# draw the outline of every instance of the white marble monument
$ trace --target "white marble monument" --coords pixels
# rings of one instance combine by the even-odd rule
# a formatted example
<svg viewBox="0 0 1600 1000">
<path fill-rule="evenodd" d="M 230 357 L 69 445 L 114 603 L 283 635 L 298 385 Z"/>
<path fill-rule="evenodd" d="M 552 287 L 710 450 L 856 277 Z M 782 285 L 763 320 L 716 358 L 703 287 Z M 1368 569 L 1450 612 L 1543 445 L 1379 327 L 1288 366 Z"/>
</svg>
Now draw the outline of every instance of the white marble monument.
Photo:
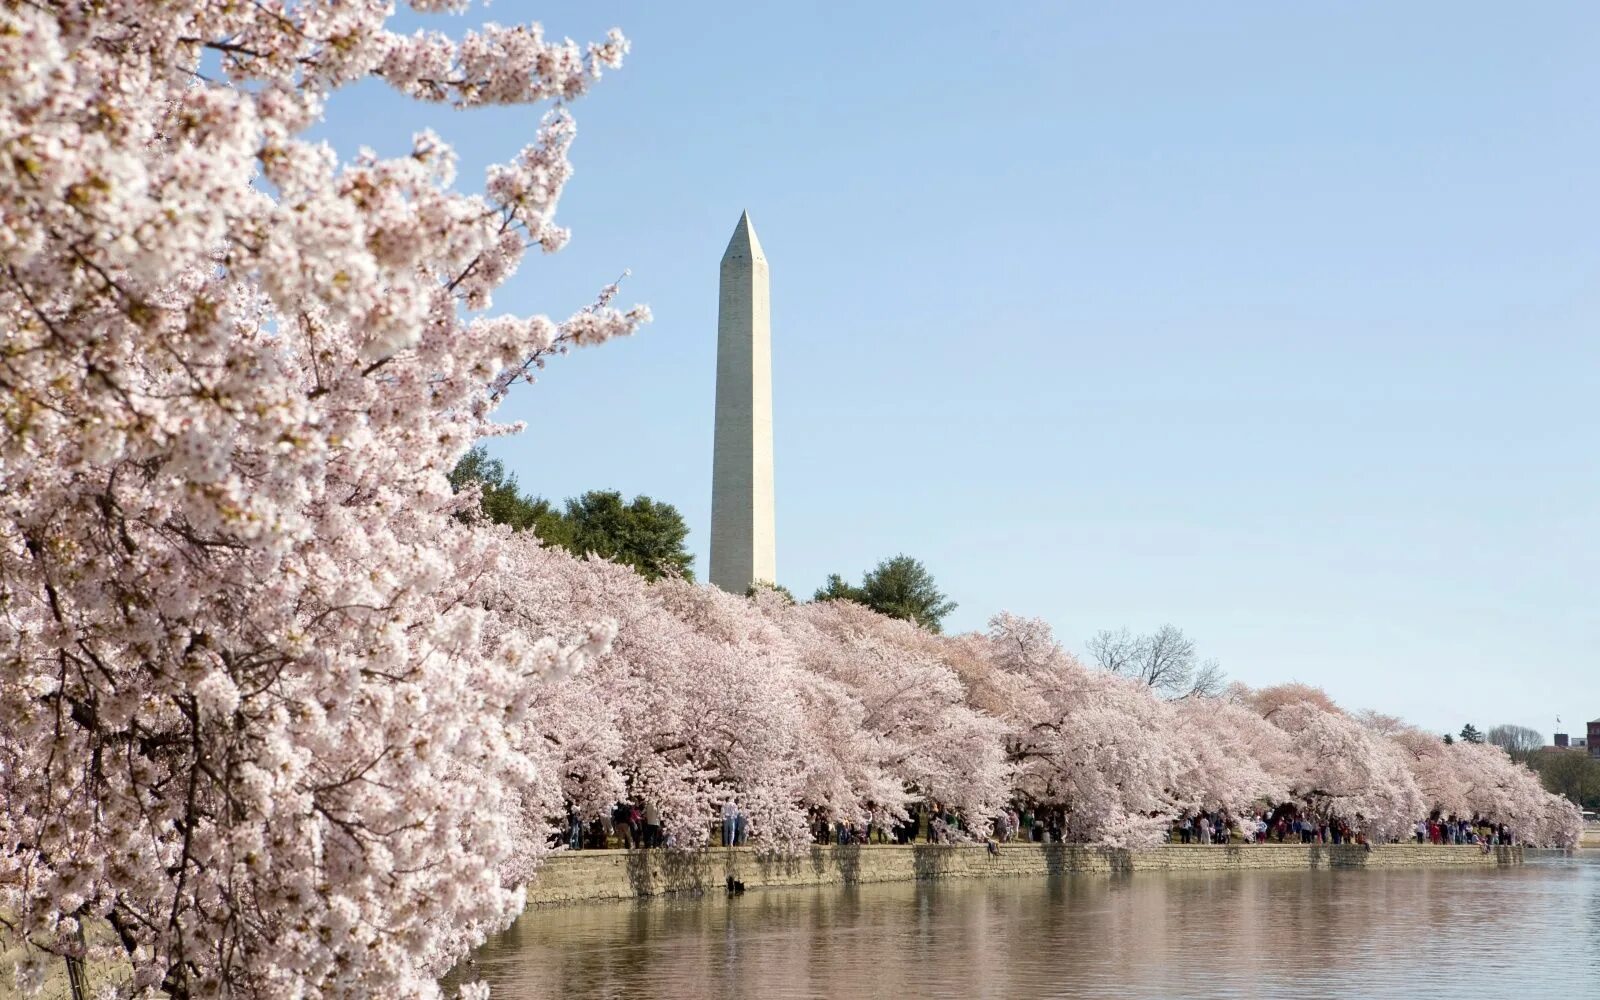
<svg viewBox="0 0 1600 1000">
<path fill-rule="evenodd" d="M 710 582 L 730 592 L 743 594 L 755 582 L 776 582 L 771 373 L 769 278 L 767 261 L 746 212 L 741 217 L 721 261 L 710 551 Z"/>
</svg>

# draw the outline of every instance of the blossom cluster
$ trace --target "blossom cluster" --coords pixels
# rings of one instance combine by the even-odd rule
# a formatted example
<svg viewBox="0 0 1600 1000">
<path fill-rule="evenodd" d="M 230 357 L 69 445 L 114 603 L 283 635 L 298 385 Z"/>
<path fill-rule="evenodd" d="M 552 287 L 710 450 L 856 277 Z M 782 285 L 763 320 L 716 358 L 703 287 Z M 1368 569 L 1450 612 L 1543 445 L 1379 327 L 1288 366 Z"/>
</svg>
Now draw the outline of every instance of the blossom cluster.
<svg viewBox="0 0 1600 1000">
<path fill-rule="evenodd" d="M 573 129 L 566 106 L 626 53 L 620 34 L 584 49 L 531 27 L 490 27 L 457 40 L 390 32 L 387 0 L 113 0 L 101 3 L 0 3 L 0 946 L 21 948 L 27 985 L 41 962 L 83 958 L 83 923 L 110 924 L 138 992 L 183 996 L 437 996 L 437 974 L 519 910 L 520 892 L 500 874 L 530 840 L 524 803 L 537 801 L 539 774 L 515 731 L 542 679 L 570 674 L 606 646 L 612 631 L 603 621 L 484 645 L 485 612 L 467 598 L 499 566 L 498 542 L 462 523 L 445 474 L 470 442 L 495 430 L 489 416 L 508 385 L 564 350 L 632 332 L 648 313 L 614 306 L 614 288 L 571 318 L 483 315 L 530 248 L 559 249 L 566 234 L 555 222 Z M 304 135 L 338 88 L 366 79 L 454 105 L 556 102 L 529 148 L 489 172 L 480 195 L 456 190 L 451 149 L 430 132 L 393 160 L 365 153 L 347 162 Z"/>
</svg>

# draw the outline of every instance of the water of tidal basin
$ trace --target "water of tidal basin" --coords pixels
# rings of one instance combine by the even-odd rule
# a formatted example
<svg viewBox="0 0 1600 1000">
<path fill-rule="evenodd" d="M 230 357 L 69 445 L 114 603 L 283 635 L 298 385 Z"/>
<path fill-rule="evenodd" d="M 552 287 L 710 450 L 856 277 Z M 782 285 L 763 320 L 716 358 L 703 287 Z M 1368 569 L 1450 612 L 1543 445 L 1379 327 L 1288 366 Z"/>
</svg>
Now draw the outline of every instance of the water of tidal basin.
<svg viewBox="0 0 1600 1000">
<path fill-rule="evenodd" d="M 531 911 L 478 952 L 478 969 L 500 998 L 641 998 L 1090 997 L 1123 998 L 1234 997 L 1353 998 L 1450 996 L 1555 998 L 1600 996 L 1600 857 L 1534 857 L 1513 868 L 1160 874 L 930 882 L 755 891 L 743 895 L 547 908 Z"/>
</svg>

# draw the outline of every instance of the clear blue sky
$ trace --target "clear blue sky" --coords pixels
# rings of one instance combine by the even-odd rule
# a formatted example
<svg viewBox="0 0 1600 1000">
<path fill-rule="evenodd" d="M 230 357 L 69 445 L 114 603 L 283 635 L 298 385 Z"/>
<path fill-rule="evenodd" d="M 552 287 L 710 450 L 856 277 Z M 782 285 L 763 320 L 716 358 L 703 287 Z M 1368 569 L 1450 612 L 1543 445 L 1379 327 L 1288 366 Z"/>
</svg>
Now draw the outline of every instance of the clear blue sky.
<svg viewBox="0 0 1600 1000">
<path fill-rule="evenodd" d="M 500 3 L 438 25 L 535 20 L 582 41 L 620 25 L 635 43 L 628 65 L 578 104 L 577 172 L 560 213 L 575 237 L 559 257 L 531 260 L 496 303 L 511 310 L 566 313 L 626 268 L 625 298 L 649 302 L 658 320 L 640 337 L 559 361 L 503 410 L 530 430 L 493 446 L 527 488 L 556 498 L 603 487 L 665 499 L 685 512 L 702 576 L 709 520 L 717 260 L 741 210 L 749 209 L 773 268 L 779 578 L 799 595 L 902 550 L 923 560 L 960 606 L 952 625 L 974 629 L 1001 608 L 1046 617 L 1071 648 L 1102 627 L 1180 624 L 1236 678 L 1256 686 L 1293 679 L 1324 685 L 1344 705 L 1389 710 L 1434 728 L 1513 721 L 1541 729 L 1600 717 L 1600 240 L 1600 6 L 1591 3 L 1231 4 L 866 4 Z M 373 86 L 334 99 L 325 134 L 345 153 L 361 142 L 394 154 L 425 124 L 456 144 L 469 183 L 531 138 L 537 117 L 521 109 L 462 114 L 412 105 Z"/>
</svg>

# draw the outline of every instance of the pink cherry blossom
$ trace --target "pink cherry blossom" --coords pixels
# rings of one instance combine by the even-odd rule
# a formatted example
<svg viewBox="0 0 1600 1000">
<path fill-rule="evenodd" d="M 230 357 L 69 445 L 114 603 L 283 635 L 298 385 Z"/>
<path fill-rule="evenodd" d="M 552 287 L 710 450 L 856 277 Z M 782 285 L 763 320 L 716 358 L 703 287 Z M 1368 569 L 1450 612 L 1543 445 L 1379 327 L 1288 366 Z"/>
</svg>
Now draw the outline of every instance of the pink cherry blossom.
<svg viewBox="0 0 1600 1000">
<path fill-rule="evenodd" d="M 612 635 L 601 619 L 494 643 L 475 591 L 501 571 L 500 538 L 462 523 L 444 474 L 488 422 L 505 389 L 566 349 L 630 333 L 649 314 L 613 306 L 615 288 L 569 319 L 479 315 L 531 246 L 556 250 L 566 238 L 554 221 L 574 126 L 564 106 L 551 112 L 529 148 L 490 172 L 485 196 L 457 192 L 449 146 L 425 132 L 404 157 L 345 161 L 303 135 L 342 86 L 373 77 L 421 98 L 465 105 L 575 99 L 627 50 L 620 34 L 589 47 L 545 39 L 536 26 L 488 27 L 455 39 L 390 33 L 386 1 L 119 2 L 1 6 L 0 26 L 0 530 L 0 936 L 36 951 L 72 952 L 77 920 L 109 920 L 133 968 L 134 986 L 180 996 L 435 996 L 437 975 L 520 909 L 520 890 L 501 871 L 541 839 L 545 759 L 515 729 L 546 681 L 579 672 Z"/>
</svg>

